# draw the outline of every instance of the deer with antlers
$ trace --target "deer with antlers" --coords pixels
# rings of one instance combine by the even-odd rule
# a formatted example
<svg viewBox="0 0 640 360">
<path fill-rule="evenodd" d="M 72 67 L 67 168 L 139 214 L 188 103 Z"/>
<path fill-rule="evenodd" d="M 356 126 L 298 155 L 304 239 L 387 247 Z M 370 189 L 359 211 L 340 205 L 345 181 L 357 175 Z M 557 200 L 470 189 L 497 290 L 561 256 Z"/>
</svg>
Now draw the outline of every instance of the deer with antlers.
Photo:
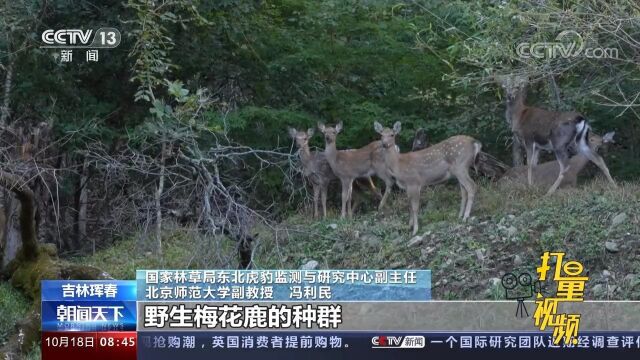
<svg viewBox="0 0 640 360">
<path fill-rule="evenodd" d="M 375 141 L 359 149 L 341 150 L 337 150 L 336 145 L 336 139 L 338 134 L 342 129 L 342 122 L 340 122 L 334 127 L 326 126 L 322 123 L 318 123 L 319 130 L 324 134 L 325 142 L 325 156 L 334 173 L 340 180 L 342 188 L 341 199 L 342 199 L 341 214 L 341 219 L 347 215 L 352 217 L 352 209 L 351 202 L 353 186 L 353 180 L 360 178 L 369 177 L 375 175 L 382 179 L 385 183 L 385 190 L 377 210 L 382 211 L 394 182 L 393 178 L 388 172 L 385 165 L 382 153 L 382 145 L 380 141 Z"/>
<path fill-rule="evenodd" d="M 570 149 L 574 148 L 578 152 L 597 165 L 604 174 L 611 184 L 615 184 L 603 159 L 588 144 L 590 126 L 587 120 L 582 114 L 571 111 L 553 111 L 525 105 L 526 91 L 526 83 L 522 81 L 518 84 L 502 84 L 506 91 L 507 117 L 510 119 L 512 130 L 524 145 L 527 156 L 527 177 L 529 185 L 533 185 L 533 167 L 538 164 L 540 150 L 553 151 L 558 162 L 560 169 L 557 178 L 548 190 L 547 195 L 553 194 L 562 182 L 571 165 L 569 161 Z"/>
<path fill-rule="evenodd" d="M 560 166 L 558 161 L 549 161 L 533 167 L 532 172 L 532 176 L 534 184 L 546 187 L 551 186 L 557 178 L 560 171 Z M 569 159 L 568 164 L 568 169 L 565 173 L 562 181 L 559 186 L 560 188 L 565 187 L 576 187 L 578 176 L 589 162 L 589 158 L 582 153 L 579 153 Z M 504 175 L 500 178 L 500 184 L 504 185 L 510 183 L 524 185 L 528 183 L 528 166 L 517 166 L 506 171 Z M 590 132 L 588 142 L 590 147 L 596 154 L 602 146 L 613 142 L 614 132 L 610 132 L 602 136 Z"/>
<path fill-rule="evenodd" d="M 418 214 L 421 190 L 423 186 L 437 184 L 454 177 L 459 181 L 461 192 L 461 202 L 459 217 L 465 220 L 469 217 L 477 189 L 476 185 L 469 175 L 469 168 L 474 165 L 477 157 L 481 150 L 482 146 L 480 142 L 471 137 L 462 135 L 451 137 L 441 142 L 422 150 L 401 154 L 395 143 L 395 136 L 401 131 L 401 122 L 396 122 L 392 129 L 384 128 L 379 122 L 375 122 L 374 128 L 381 136 L 385 164 L 398 185 L 406 191 L 410 202 L 410 219 L 409 226 L 413 228 L 413 236 L 418 232 Z"/>
</svg>

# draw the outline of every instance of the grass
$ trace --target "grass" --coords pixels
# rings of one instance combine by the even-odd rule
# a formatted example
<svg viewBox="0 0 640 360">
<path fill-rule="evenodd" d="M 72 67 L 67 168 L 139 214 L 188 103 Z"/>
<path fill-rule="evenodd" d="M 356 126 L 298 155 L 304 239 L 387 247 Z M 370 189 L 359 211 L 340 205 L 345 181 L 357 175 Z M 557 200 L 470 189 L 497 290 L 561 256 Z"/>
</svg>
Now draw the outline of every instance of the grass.
<svg viewBox="0 0 640 360">
<path fill-rule="evenodd" d="M 234 250 L 235 243 L 224 237 L 216 238 L 207 238 L 198 234 L 187 232 L 181 229 L 176 228 L 163 231 L 163 257 L 157 256 L 153 250 L 155 244 L 153 240 L 140 237 L 134 237 L 116 242 L 110 247 L 97 251 L 95 255 L 67 259 L 72 262 L 95 266 L 105 271 L 117 279 L 135 279 L 135 270 L 140 269 L 186 269 L 223 268 L 234 267 L 236 263 L 235 257 L 223 257 L 219 254 L 237 254 Z"/>
<path fill-rule="evenodd" d="M 640 294 L 640 183 L 622 183 L 615 190 L 596 180 L 576 189 L 561 190 L 555 196 L 545 197 L 543 191 L 484 184 L 480 186 L 471 218 L 466 222 L 458 221 L 459 189 L 452 184 L 426 188 L 423 192 L 419 222 L 421 242 L 412 247 L 405 194 L 400 191 L 394 193 L 384 214 L 377 214 L 374 203 L 368 204 L 350 220 L 340 220 L 333 206 L 327 219 L 314 221 L 306 212 L 296 213 L 274 227 L 257 227 L 258 239 L 255 245 L 254 260 L 256 268 L 298 268 L 311 259 L 319 262 L 321 268 L 381 269 L 398 268 L 431 269 L 434 299 L 501 299 L 505 295 L 498 282 L 504 273 L 527 271 L 534 275 L 543 251 L 565 251 L 567 258 L 581 261 L 589 277 L 585 297 L 589 299 L 639 300 Z M 136 269 L 167 268 L 237 268 L 235 242 L 225 238 L 209 238 L 174 227 L 164 231 L 162 258 L 153 254 L 154 241 L 139 236 L 120 241 L 94 255 L 67 259 L 74 262 L 97 266 L 119 279 L 134 279 Z M 31 305 L 26 298 L 6 283 L 0 283 L 0 346 L 18 320 L 24 316 Z M 604 249 L 606 241 L 616 243 L 620 251 L 611 252 Z M 35 346 L 26 358 L 40 359 L 39 347 Z M 614 227 L 613 219 L 623 213 L 627 218 Z"/>
<path fill-rule="evenodd" d="M 8 283 L 6 282 L 0 282 L 0 347 L 4 344 L 14 328 L 17 322 L 26 315 L 31 305 L 26 297 L 25 297 Z"/>
<path fill-rule="evenodd" d="M 463 223 L 457 219 L 460 197 L 457 185 L 450 184 L 424 188 L 419 221 L 422 240 L 418 246 L 408 246 L 412 238 L 408 224 L 408 209 L 404 193 L 396 190 L 384 214 L 378 214 L 373 203 L 358 212 L 352 220 L 340 220 L 333 205 L 326 220 L 314 220 L 306 213 L 296 213 L 274 227 L 257 227 L 258 240 L 255 245 L 254 260 L 256 268 L 298 268 L 310 260 L 317 260 L 322 268 L 385 269 L 392 268 L 409 268 L 432 269 L 433 297 L 440 299 L 501 299 L 501 288 L 492 285 L 508 271 L 527 271 L 534 274 L 543 251 L 565 251 L 567 258 L 581 261 L 590 277 L 586 293 L 587 298 L 602 299 L 640 299 L 640 255 L 636 249 L 640 248 L 640 185 L 626 182 L 613 190 L 605 183 L 595 181 L 574 189 L 561 190 L 555 196 L 545 197 L 543 191 L 481 184 L 470 220 Z M 234 242 L 225 238 L 209 239 L 177 229 L 165 231 L 163 242 L 164 256 L 160 259 L 149 250 L 153 243 L 143 239 L 133 238 L 119 242 L 93 256 L 72 259 L 77 262 L 94 265 L 121 279 L 134 279 L 136 269 L 155 268 L 237 268 L 237 261 Z M 612 227 L 612 218 L 624 212 L 628 218 L 618 226 Z M 612 254 L 604 249 L 607 241 L 616 243 L 620 251 Z M 613 275 L 604 278 L 604 269 Z"/>
<path fill-rule="evenodd" d="M 465 223 L 458 220 L 459 192 L 456 186 L 449 185 L 432 187 L 423 191 L 419 234 L 424 239 L 419 246 L 407 246 L 411 239 L 405 195 L 400 192 L 395 194 L 387 214 L 383 216 L 371 211 L 361 213 L 352 220 L 339 220 L 334 212 L 325 221 L 313 221 L 303 214 L 292 216 L 282 226 L 287 229 L 280 237 L 263 240 L 255 257 L 258 266 L 262 268 L 297 268 L 310 259 L 318 261 L 322 268 L 419 268 L 433 270 L 433 298 L 448 299 L 494 299 L 502 296 L 490 283 L 510 271 L 528 271 L 533 274 L 540 261 L 539 256 L 545 251 L 565 251 L 567 258 L 581 261 L 590 277 L 587 287 L 587 298 L 608 299 L 640 299 L 640 256 L 636 253 L 640 240 L 640 186 L 632 183 L 620 184 L 618 189 L 610 189 L 607 184 L 596 181 L 574 189 L 563 190 L 551 197 L 545 197 L 543 191 L 483 184 L 479 190 L 471 219 Z M 612 228 L 612 218 L 621 213 L 627 214 L 627 220 Z M 605 241 L 615 242 L 621 250 L 616 253 L 605 251 Z M 613 290 L 605 293 L 598 292 L 597 284 L 610 285 Z M 602 271 L 607 269 L 614 277 L 603 278 Z"/>
</svg>

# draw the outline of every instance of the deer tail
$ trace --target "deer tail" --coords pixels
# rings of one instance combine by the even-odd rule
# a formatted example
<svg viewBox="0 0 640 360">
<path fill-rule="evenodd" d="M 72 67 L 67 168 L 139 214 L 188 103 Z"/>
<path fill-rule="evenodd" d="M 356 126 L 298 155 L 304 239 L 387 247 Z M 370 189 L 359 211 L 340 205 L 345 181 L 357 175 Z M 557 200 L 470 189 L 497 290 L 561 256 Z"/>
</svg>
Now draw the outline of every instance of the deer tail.
<svg viewBox="0 0 640 360">
<path fill-rule="evenodd" d="M 576 122 L 576 142 L 578 146 L 580 152 L 588 151 L 590 150 L 588 142 L 588 138 L 590 127 L 587 121 L 584 117 L 579 117 Z"/>
<path fill-rule="evenodd" d="M 479 141 L 475 140 L 473 143 L 474 147 L 473 164 L 474 169 L 476 172 L 477 174 L 478 170 L 478 156 L 481 151 L 482 147 L 482 145 Z"/>
<path fill-rule="evenodd" d="M 493 156 L 485 152 L 481 151 L 478 155 L 475 164 L 477 173 L 482 176 L 490 178 L 492 180 L 497 180 L 502 177 L 509 170 L 509 166 L 505 164 Z"/>
</svg>

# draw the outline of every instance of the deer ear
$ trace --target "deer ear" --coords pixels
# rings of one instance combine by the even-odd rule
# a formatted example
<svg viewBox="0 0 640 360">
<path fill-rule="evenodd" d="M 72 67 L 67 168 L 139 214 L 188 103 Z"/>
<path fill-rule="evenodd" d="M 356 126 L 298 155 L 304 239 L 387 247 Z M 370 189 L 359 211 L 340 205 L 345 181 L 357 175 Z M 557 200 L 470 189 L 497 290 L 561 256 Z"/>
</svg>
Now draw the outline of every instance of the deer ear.
<svg viewBox="0 0 640 360">
<path fill-rule="evenodd" d="M 374 124 L 374 129 L 377 133 L 381 134 L 383 130 L 383 127 L 379 122 L 375 121 Z"/>
<path fill-rule="evenodd" d="M 335 129 L 337 133 L 341 132 L 343 125 L 342 121 L 341 121 L 336 125 Z"/>
<path fill-rule="evenodd" d="M 396 134 L 400 133 L 401 129 L 401 123 L 398 121 L 394 123 L 393 130 L 395 134 Z"/>
<path fill-rule="evenodd" d="M 602 139 L 603 141 L 603 143 L 613 143 L 614 141 L 614 139 L 615 131 L 613 131 L 605 134 Z"/>
<path fill-rule="evenodd" d="M 315 131 L 314 128 L 309 128 L 307 131 L 307 135 L 308 137 L 312 137 L 313 136 Z"/>
<path fill-rule="evenodd" d="M 297 130 L 295 128 L 289 127 L 288 128 L 288 132 L 290 136 L 290 137 L 295 138 L 297 134 Z"/>
<path fill-rule="evenodd" d="M 322 131 L 324 134 L 325 126 L 323 123 L 319 122 L 318 121 L 317 126 L 321 133 Z"/>
</svg>

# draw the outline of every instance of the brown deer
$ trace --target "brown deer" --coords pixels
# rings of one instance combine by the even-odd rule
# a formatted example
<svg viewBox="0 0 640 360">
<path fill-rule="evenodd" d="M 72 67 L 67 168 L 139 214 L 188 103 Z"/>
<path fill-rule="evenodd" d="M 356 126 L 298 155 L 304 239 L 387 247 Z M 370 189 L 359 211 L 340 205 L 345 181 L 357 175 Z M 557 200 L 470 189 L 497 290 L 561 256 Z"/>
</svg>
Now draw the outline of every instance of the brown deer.
<svg viewBox="0 0 640 360">
<path fill-rule="evenodd" d="M 416 151 L 421 150 L 429 146 L 426 130 L 422 128 L 419 128 L 414 135 L 414 138 L 412 143 L 412 147 L 411 151 Z"/>
<path fill-rule="evenodd" d="M 542 149 L 554 152 L 560 168 L 557 178 L 548 190 L 547 195 L 554 193 L 562 182 L 570 166 L 569 159 L 569 148 L 574 148 L 588 159 L 596 164 L 614 186 L 616 186 L 603 159 L 595 152 L 590 147 L 587 140 L 590 129 L 587 119 L 581 114 L 573 111 L 553 111 L 525 105 L 526 85 L 507 86 L 503 83 L 506 90 L 507 115 L 510 119 L 513 132 L 518 136 L 524 145 L 527 156 L 528 173 L 527 177 L 529 186 L 533 184 L 533 167 L 537 165 L 539 158 L 539 151 Z"/>
<path fill-rule="evenodd" d="M 294 128 L 288 128 L 289 134 L 294 140 L 299 150 L 299 154 L 303 170 L 303 175 L 308 178 L 312 185 L 314 193 L 314 218 L 318 218 L 319 201 L 321 200 L 323 218 L 326 217 L 326 204 L 328 188 L 331 182 L 337 179 L 326 159 L 324 152 L 310 151 L 309 142 L 314 133 L 314 128 L 309 128 L 306 132 L 297 130 Z M 359 183 L 357 179 L 355 185 L 362 189 L 369 186 L 372 193 L 379 198 L 383 197 L 377 190 L 372 180 L 369 176 L 366 184 Z"/>
<path fill-rule="evenodd" d="M 476 173 L 490 179 L 493 181 L 498 180 L 510 167 L 503 163 L 493 156 L 485 152 L 481 151 L 476 158 Z M 429 142 L 425 128 L 419 128 L 414 135 L 411 151 L 417 151 L 428 147 Z"/>
<path fill-rule="evenodd" d="M 299 149 L 299 154 L 303 170 L 304 176 L 308 178 L 312 185 L 314 202 L 314 218 L 318 218 L 319 204 L 321 198 L 322 204 L 322 215 L 326 218 L 326 203 L 328 186 L 332 180 L 337 179 L 325 157 L 324 152 L 311 152 L 309 146 L 309 139 L 314 135 L 314 128 L 309 128 L 306 132 L 297 130 L 294 128 L 288 128 L 289 134 L 295 141 Z"/>
<path fill-rule="evenodd" d="M 337 150 L 336 145 L 336 139 L 338 134 L 342 129 L 342 122 L 340 122 L 334 127 L 326 126 L 322 123 L 318 123 L 319 130 L 324 134 L 325 142 L 325 156 L 334 173 L 340 180 L 342 188 L 341 199 L 342 199 L 341 214 L 342 219 L 345 215 L 352 216 L 352 208 L 351 201 L 353 189 L 353 180 L 360 178 L 368 177 L 375 175 L 382 179 L 385 183 L 385 190 L 377 210 L 382 211 L 394 183 L 393 177 L 389 174 L 385 165 L 382 150 L 382 145 L 380 141 L 375 141 L 359 149 L 345 150 Z"/>
<path fill-rule="evenodd" d="M 547 187 L 552 185 L 557 178 L 560 171 L 560 166 L 558 161 L 549 161 L 533 167 L 532 172 L 533 181 L 535 185 Z M 569 166 L 559 187 L 575 187 L 577 184 L 577 179 L 580 173 L 590 160 L 583 153 L 579 153 L 568 160 Z M 512 184 L 527 185 L 528 166 L 519 166 L 510 169 L 501 177 L 499 181 L 501 185 Z M 604 144 L 612 143 L 615 132 L 610 132 L 601 137 L 593 133 L 589 133 L 589 145 L 593 151 L 597 153 L 600 147 Z"/>
<path fill-rule="evenodd" d="M 381 136 L 385 164 L 398 185 L 406 191 L 410 202 L 410 219 L 409 226 L 413 228 L 413 234 L 418 233 L 418 215 L 421 188 L 425 185 L 434 185 L 445 181 L 453 177 L 457 178 L 461 191 L 461 202 L 459 217 L 465 220 L 469 217 L 477 189 L 476 185 L 469 175 L 469 168 L 475 164 L 476 158 L 482 147 L 480 142 L 471 137 L 462 135 L 451 137 L 441 142 L 422 150 L 401 154 L 395 143 L 395 136 L 401 131 L 401 122 L 395 122 L 393 129 L 385 128 L 379 123 L 375 121 L 374 128 Z"/>
</svg>

